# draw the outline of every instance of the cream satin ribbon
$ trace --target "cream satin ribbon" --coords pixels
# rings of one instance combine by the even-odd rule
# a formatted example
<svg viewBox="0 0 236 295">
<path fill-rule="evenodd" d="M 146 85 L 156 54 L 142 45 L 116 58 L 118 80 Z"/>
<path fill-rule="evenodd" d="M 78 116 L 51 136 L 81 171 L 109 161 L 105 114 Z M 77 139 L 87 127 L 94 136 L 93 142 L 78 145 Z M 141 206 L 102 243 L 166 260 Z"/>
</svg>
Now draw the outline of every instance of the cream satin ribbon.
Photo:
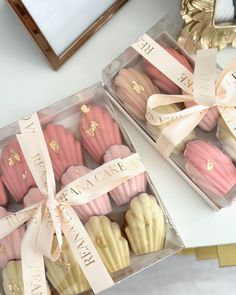
<svg viewBox="0 0 236 295">
<path fill-rule="evenodd" d="M 215 79 L 216 73 L 216 57 L 217 53 L 216 49 L 199 50 L 197 54 L 194 72 L 193 74 L 148 35 L 145 34 L 135 42 L 132 46 L 135 50 L 162 72 L 183 90 L 188 95 L 175 95 L 155 94 L 149 97 L 147 104 L 146 118 L 149 123 L 155 126 L 163 124 L 169 123 L 167 127 L 160 133 L 155 144 L 156 148 L 163 156 L 168 157 L 176 146 L 195 128 L 207 113 L 211 107 L 217 107 L 222 117 L 232 133 L 236 138 L 236 112 L 235 108 L 236 104 L 236 60 L 230 63 L 220 74 L 217 80 Z M 168 105 L 181 102 L 193 101 L 196 105 L 174 113 L 163 114 L 153 110 L 159 106 Z"/>
<path fill-rule="evenodd" d="M 113 281 L 88 235 L 83 225 L 75 212 L 71 206 L 85 204 L 95 199 L 108 192 L 129 179 L 145 171 L 145 167 L 142 163 L 138 154 L 134 154 L 124 159 L 118 159 L 108 162 L 64 187 L 60 192 L 56 193 L 55 179 L 51 162 L 40 124 L 37 114 L 34 114 L 19 121 L 21 132 L 17 137 L 27 163 L 38 187 L 42 194 L 46 196 L 45 200 L 29 207 L 0 219 L 0 239 L 3 238 L 28 220 L 28 227 L 23 239 L 21 248 L 22 260 L 22 266 L 24 286 L 24 294 L 29 295 L 47 295 L 47 289 L 43 256 L 45 256 L 54 261 L 58 259 L 60 254 L 62 243 L 62 234 L 63 232 L 70 246 L 76 260 L 80 265 L 92 289 L 97 293 L 114 285 Z M 57 242 L 57 246 L 54 252 L 52 252 L 52 246 L 54 234 L 56 232 Z"/>
</svg>

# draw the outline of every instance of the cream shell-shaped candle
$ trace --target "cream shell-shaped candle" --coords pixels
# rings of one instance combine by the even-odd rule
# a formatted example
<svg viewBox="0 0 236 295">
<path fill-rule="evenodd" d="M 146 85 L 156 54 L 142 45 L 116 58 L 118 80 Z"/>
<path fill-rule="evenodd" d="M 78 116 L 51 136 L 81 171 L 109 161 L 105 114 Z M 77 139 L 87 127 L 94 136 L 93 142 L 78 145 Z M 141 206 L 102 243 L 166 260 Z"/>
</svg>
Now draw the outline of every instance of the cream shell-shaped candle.
<svg viewBox="0 0 236 295">
<path fill-rule="evenodd" d="M 22 274 L 22 269 L 21 260 L 17 260 L 19 261 L 10 261 L 3 270 L 2 273 L 3 283 L 2 283 L 5 294 L 6 295 L 24 295 L 24 288 Z M 47 295 L 51 295 L 51 292 L 48 285 L 47 286 Z M 40 292 L 40 290 L 37 291 Z"/>
<path fill-rule="evenodd" d="M 146 254 L 152 252 L 158 251 L 164 248 L 165 238 L 165 218 L 162 210 L 160 206 L 158 205 L 155 197 L 146 193 L 141 193 L 136 197 L 131 200 L 130 205 L 130 209 L 126 212 L 125 217 L 126 224 L 125 228 L 125 232 L 127 236 L 130 245 L 135 255 L 139 255 Z"/>
<path fill-rule="evenodd" d="M 177 145 L 173 151 L 174 154 L 178 155 L 184 150 L 187 143 L 188 142 L 195 139 L 196 137 L 195 131 L 194 130 L 189 134 Z M 147 121 L 146 124 L 148 130 L 153 138 L 156 139 L 160 134 L 170 123 L 167 123 L 155 126 L 151 124 Z M 156 107 L 154 110 L 161 113 L 167 113 L 165 114 L 173 113 L 177 112 L 181 110 L 176 104 L 172 104 L 170 105 L 165 105 Z"/>
<path fill-rule="evenodd" d="M 80 142 L 76 140 L 74 134 L 66 129 L 61 125 L 52 124 L 48 124 L 44 131 L 44 135 L 45 139 L 51 159 L 53 167 L 56 180 L 59 181 L 63 173 L 65 173 L 66 169 L 71 166 L 83 165 L 83 157 Z"/>
<path fill-rule="evenodd" d="M 79 265 L 75 260 L 74 256 L 65 238 L 63 238 L 63 243 L 60 258 L 54 262 L 45 257 L 46 270 L 46 274 L 47 278 L 59 295 L 76 295 L 82 293 L 91 289 L 88 282 L 83 273 Z M 56 238 L 54 238 L 54 242 L 53 247 L 55 247 L 56 243 Z"/>
<path fill-rule="evenodd" d="M 13 260 L 17 260 L 21 258 L 21 245 L 23 237 L 24 237 L 25 231 L 24 225 L 22 225 L 14 231 L 0 240 L 0 268 L 3 269 L 9 261 Z M 2 218 L 12 213 L 7 211 L 2 207 L 0 207 L 0 218 Z"/>
<path fill-rule="evenodd" d="M 216 135 L 217 137 L 221 143 L 225 152 L 229 155 L 234 162 L 236 162 L 236 139 L 233 135 L 223 119 L 220 117 L 218 122 L 217 131 Z"/>
<path fill-rule="evenodd" d="M 138 193 L 147 191 L 146 190 L 147 184 L 147 178 L 145 173 L 142 173 L 128 180 L 111 191 L 109 193 L 117 205 L 121 205 L 127 203 L 130 199 L 138 194 Z M 124 145 L 114 145 L 107 150 L 104 156 L 104 161 L 105 163 L 118 158 L 124 159 L 125 158 L 132 154 L 132 153 L 128 147 Z"/>
<path fill-rule="evenodd" d="M 121 136 L 118 123 L 112 118 L 109 112 L 102 107 L 98 105 L 94 105 L 81 105 L 81 111 L 79 127 L 81 139 L 83 145 L 93 159 L 98 163 L 102 163 L 103 157 L 104 154 L 109 147 L 116 144 L 121 144 L 122 142 Z"/>
<path fill-rule="evenodd" d="M 126 239 L 122 236 L 120 226 L 116 223 L 111 221 L 108 217 L 104 216 L 93 216 L 89 220 L 85 225 L 85 227 L 103 262 L 106 267 L 110 273 L 116 272 L 129 266 L 130 264 L 130 255 L 128 243 Z"/>
<path fill-rule="evenodd" d="M 145 73 L 142 73 L 135 69 L 131 68 L 123 68 L 118 74 L 115 79 L 114 82 L 116 86 L 116 91 L 123 103 L 127 109 L 132 114 L 137 118 L 141 120 L 145 120 L 146 108 L 148 97 L 159 92 L 158 88 L 155 86 L 153 84 L 149 78 Z"/>
</svg>

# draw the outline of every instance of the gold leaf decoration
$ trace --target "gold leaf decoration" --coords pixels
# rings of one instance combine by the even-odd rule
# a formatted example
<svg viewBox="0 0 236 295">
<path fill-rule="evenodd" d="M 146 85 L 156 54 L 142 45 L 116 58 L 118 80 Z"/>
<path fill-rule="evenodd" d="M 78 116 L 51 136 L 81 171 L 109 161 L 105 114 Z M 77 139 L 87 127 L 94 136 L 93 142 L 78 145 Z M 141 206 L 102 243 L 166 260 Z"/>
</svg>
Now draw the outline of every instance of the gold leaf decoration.
<svg viewBox="0 0 236 295">
<path fill-rule="evenodd" d="M 181 7 L 181 15 L 185 23 L 183 30 L 179 38 L 179 42 L 185 49 L 191 53 L 195 53 L 196 50 L 200 48 L 216 48 L 220 50 L 224 48 L 229 45 L 236 47 L 236 28 L 217 28 L 213 26 L 213 16 L 214 0 L 182 0 Z"/>
</svg>

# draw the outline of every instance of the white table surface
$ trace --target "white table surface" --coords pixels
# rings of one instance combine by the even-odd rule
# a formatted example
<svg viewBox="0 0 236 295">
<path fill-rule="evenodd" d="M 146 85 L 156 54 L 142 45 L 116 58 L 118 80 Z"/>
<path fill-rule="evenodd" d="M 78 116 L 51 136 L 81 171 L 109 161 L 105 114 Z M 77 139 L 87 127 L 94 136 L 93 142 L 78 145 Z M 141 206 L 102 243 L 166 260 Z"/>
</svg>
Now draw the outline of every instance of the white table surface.
<svg viewBox="0 0 236 295">
<path fill-rule="evenodd" d="M 44 56 L 16 17 L 4 2 L 0 0 L 0 127 L 12 122 L 25 115 L 36 111 L 76 92 L 100 80 L 102 69 L 156 22 L 166 14 L 176 14 L 179 9 L 179 0 L 173 0 L 131 0 L 98 32 L 57 72 L 53 71 Z M 214 212 L 182 178 L 176 171 L 159 156 L 148 142 L 124 118 L 124 123 L 145 163 L 162 199 L 168 210 L 186 246 L 191 247 L 220 244 L 236 243 L 236 204 L 219 212 Z M 218 62 L 222 67 L 236 54 L 236 50 L 230 48 L 219 53 Z"/>
</svg>

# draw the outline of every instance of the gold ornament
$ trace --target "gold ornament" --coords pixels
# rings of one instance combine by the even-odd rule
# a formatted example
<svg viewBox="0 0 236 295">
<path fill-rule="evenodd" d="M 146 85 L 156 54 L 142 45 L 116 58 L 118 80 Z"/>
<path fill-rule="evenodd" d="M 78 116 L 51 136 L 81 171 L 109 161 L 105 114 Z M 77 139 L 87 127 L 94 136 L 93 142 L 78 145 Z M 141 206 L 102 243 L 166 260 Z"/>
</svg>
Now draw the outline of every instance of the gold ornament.
<svg viewBox="0 0 236 295">
<path fill-rule="evenodd" d="M 185 23 L 182 33 L 178 40 L 181 46 L 191 53 L 195 53 L 197 49 L 202 48 L 216 48 L 220 50 L 224 48 L 229 45 L 236 47 L 236 28 L 230 27 L 221 27 L 223 28 L 214 27 L 213 24 L 214 0 L 182 0 L 181 9 L 181 15 Z"/>
</svg>

